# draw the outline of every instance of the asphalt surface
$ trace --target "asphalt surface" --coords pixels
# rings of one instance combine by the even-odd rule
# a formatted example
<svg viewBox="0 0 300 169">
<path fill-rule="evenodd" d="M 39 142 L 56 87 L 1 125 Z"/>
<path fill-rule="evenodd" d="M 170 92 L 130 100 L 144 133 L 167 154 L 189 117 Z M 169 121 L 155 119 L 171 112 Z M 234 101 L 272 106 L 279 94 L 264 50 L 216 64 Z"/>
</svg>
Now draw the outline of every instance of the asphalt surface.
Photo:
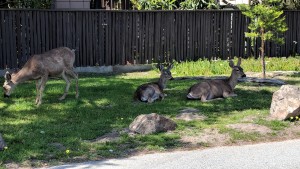
<svg viewBox="0 0 300 169">
<path fill-rule="evenodd" d="M 300 169 L 300 139 L 296 140 L 292 140 L 281 142 L 276 142 L 257 144 L 253 145 L 235 146 L 222 147 L 210 148 L 202 150 L 185 151 L 181 151 L 166 153 L 160 153 L 143 155 L 120 159 L 113 159 L 100 161 L 96 161 L 74 164 L 70 164 L 59 166 L 51 167 L 51 169 L 94 169 L 98 168 L 105 169 L 175 169 Z"/>
</svg>

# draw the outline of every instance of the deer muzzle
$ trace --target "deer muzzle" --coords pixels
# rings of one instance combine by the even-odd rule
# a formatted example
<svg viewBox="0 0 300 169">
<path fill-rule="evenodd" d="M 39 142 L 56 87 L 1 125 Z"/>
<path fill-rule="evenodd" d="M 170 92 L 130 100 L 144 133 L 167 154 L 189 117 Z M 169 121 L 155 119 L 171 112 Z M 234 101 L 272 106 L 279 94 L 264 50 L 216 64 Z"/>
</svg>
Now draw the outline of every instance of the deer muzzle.
<svg viewBox="0 0 300 169">
<path fill-rule="evenodd" d="M 4 94 L 4 98 L 9 98 L 10 96 L 6 94 Z"/>
</svg>

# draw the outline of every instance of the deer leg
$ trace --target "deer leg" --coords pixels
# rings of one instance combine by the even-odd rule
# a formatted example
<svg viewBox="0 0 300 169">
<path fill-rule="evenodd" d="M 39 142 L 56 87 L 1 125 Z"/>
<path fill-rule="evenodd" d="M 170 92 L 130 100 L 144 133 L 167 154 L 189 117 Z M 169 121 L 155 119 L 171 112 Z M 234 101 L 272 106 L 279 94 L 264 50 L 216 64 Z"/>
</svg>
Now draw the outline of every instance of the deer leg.
<svg viewBox="0 0 300 169">
<path fill-rule="evenodd" d="M 76 73 L 72 70 L 68 70 L 70 69 L 66 70 L 66 73 L 70 76 L 76 80 L 76 98 L 80 97 L 79 96 L 78 87 L 78 77 L 77 73 Z"/>
<path fill-rule="evenodd" d="M 39 96 L 37 104 L 38 106 L 41 105 L 42 101 L 42 96 L 45 86 L 46 83 L 48 79 L 48 75 L 47 74 L 41 78 L 39 88 Z"/>
<path fill-rule="evenodd" d="M 36 98 L 35 103 L 36 105 L 39 101 L 39 93 L 41 81 L 40 79 L 36 81 Z"/>
<path fill-rule="evenodd" d="M 66 83 L 66 86 L 64 94 L 58 99 L 60 100 L 64 100 L 68 93 L 69 89 L 71 83 L 69 78 L 68 78 L 64 72 L 63 71 L 62 76 Z"/>
<path fill-rule="evenodd" d="M 208 100 L 207 101 L 207 96 L 206 95 L 202 95 L 200 99 L 202 103 L 203 102 L 207 102 Z"/>
<path fill-rule="evenodd" d="M 162 101 L 166 95 L 167 94 L 161 93 L 159 96 Z"/>
<path fill-rule="evenodd" d="M 213 99 L 207 100 L 204 102 L 209 102 L 219 100 L 223 100 L 223 98 L 215 98 Z"/>
<path fill-rule="evenodd" d="M 202 102 L 206 102 L 212 99 L 213 99 L 213 97 L 211 93 L 212 92 L 206 91 L 204 91 L 200 93 L 200 99 Z"/>
<path fill-rule="evenodd" d="M 237 95 L 238 94 L 225 92 L 224 91 L 223 96 L 224 98 L 231 97 L 236 97 Z"/>
<path fill-rule="evenodd" d="M 147 103 L 152 103 L 154 101 L 150 96 L 147 101 Z"/>
</svg>

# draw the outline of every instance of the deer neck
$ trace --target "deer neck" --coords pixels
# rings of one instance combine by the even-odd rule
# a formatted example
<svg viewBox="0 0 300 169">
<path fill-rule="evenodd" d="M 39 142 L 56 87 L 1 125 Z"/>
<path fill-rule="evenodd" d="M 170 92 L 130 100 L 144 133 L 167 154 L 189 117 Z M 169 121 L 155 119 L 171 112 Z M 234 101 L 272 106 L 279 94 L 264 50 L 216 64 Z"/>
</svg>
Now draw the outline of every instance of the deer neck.
<svg viewBox="0 0 300 169">
<path fill-rule="evenodd" d="M 22 69 L 17 73 L 16 74 L 12 74 L 12 77 L 11 81 L 15 84 L 21 83 L 25 81 L 30 79 L 31 77 L 31 73 L 30 75 L 29 71 Z"/>
<path fill-rule="evenodd" d="M 232 89 L 233 90 L 237 84 L 238 80 L 238 77 L 232 73 L 228 80 L 228 83 Z"/>
<path fill-rule="evenodd" d="M 161 76 L 158 82 L 158 85 L 161 90 L 162 90 L 166 87 L 166 83 L 167 79 L 166 79 Z"/>
</svg>

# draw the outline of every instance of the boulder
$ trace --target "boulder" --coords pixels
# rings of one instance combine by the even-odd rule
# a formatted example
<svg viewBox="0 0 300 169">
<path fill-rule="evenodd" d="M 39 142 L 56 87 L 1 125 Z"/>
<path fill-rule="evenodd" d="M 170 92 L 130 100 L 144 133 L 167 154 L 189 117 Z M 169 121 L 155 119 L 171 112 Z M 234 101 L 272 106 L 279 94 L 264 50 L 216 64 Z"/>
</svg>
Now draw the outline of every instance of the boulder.
<svg viewBox="0 0 300 169">
<path fill-rule="evenodd" d="M 0 135 L 0 151 L 5 149 L 6 145 L 6 144 L 1 134 Z"/>
<path fill-rule="evenodd" d="M 291 85 L 283 85 L 279 90 L 273 93 L 272 101 L 270 110 L 270 114 L 271 118 L 279 120 L 284 120 L 290 117 L 300 115 L 300 88 L 299 86 Z"/>
<path fill-rule="evenodd" d="M 163 116 L 159 115 L 155 113 L 150 113 L 152 114 L 143 114 L 136 117 L 134 121 L 130 124 L 129 129 L 130 131 L 135 132 L 141 134 L 150 134 L 160 132 L 165 132 L 171 130 L 175 130 L 175 129 L 177 125 L 175 122 Z"/>
</svg>

